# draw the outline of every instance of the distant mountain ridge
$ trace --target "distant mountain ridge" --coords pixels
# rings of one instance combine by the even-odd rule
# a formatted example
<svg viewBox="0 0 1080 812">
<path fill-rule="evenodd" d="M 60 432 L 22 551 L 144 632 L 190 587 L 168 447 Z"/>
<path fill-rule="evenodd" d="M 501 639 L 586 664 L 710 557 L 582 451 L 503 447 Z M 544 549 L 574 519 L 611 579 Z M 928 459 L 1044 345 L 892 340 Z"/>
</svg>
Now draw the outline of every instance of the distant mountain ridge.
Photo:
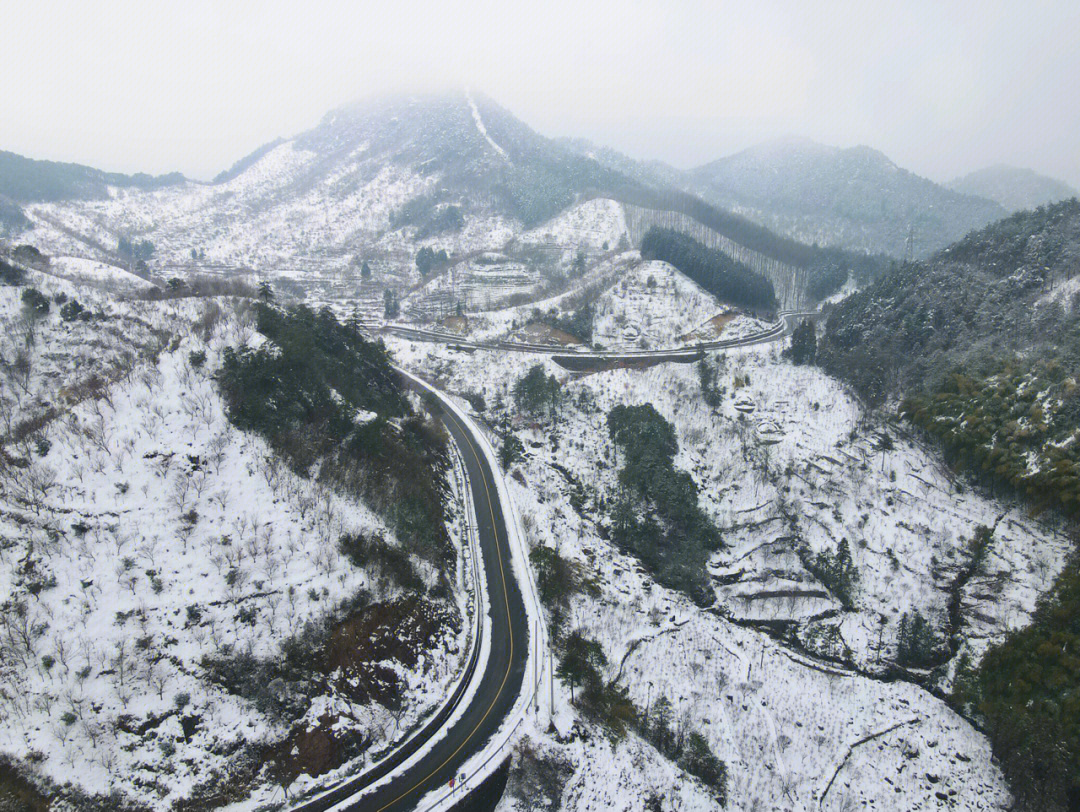
<svg viewBox="0 0 1080 812">
<path fill-rule="evenodd" d="M 79 164 L 30 159 L 12 152 L 0 151 L 0 236 L 13 235 L 30 226 L 31 222 L 25 215 L 22 206 L 28 203 L 102 199 L 108 197 L 108 187 L 124 187 L 151 190 L 184 182 L 185 178 L 179 172 L 156 176 L 140 173 L 133 175 L 106 172 Z"/>
<path fill-rule="evenodd" d="M 1077 196 L 1077 191 L 1064 182 L 1037 173 L 1032 170 L 1000 164 L 976 171 L 946 183 L 946 187 L 965 194 L 982 197 L 996 202 L 1009 212 L 1031 209 Z"/>
<path fill-rule="evenodd" d="M 791 307 L 812 286 L 815 299 L 838 284 L 876 258 L 840 256 L 776 233 L 743 215 L 711 205 L 689 190 L 681 173 L 658 163 L 638 163 L 611 150 L 545 138 L 486 96 L 459 92 L 439 94 L 402 94 L 373 98 L 330 111 L 311 130 L 261 146 L 210 182 L 179 181 L 147 195 L 137 186 L 111 196 L 80 195 L 81 187 L 69 184 L 70 199 L 26 204 L 25 216 L 32 224 L 20 232 L 52 253 L 90 254 L 100 259 L 114 259 L 119 238 L 147 240 L 155 245 L 154 265 L 185 269 L 194 261 L 213 266 L 215 272 L 287 272 L 295 293 L 318 277 L 328 294 L 344 272 L 365 258 L 380 277 L 385 273 L 404 286 L 415 272 L 414 260 L 421 247 L 445 252 L 451 265 L 486 252 L 516 253 L 513 241 L 594 198 L 611 199 L 622 207 L 631 239 L 638 240 L 651 224 L 680 228 L 785 283 Z M 537 258 L 518 253 L 511 261 L 533 268 Z M 531 236 L 528 241 L 555 248 L 556 242 Z M 562 237 L 572 251 L 577 237 L 565 232 Z M 110 176 L 90 173 L 102 185 Z M 150 183 L 138 178 L 124 183 Z"/>
<path fill-rule="evenodd" d="M 731 208 L 801 241 L 869 251 L 881 251 L 900 258 L 911 252 L 922 257 L 1007 214 L 1006 210 L 994 202 L 947 189 L 898 166 L 881 152 L 864 146 L 843 149 L 819 144 L 808 139 L 786 139 L 767 142 L 687 172 L 692 189 L 714 204 Z"/>
<path fill-rule="evenodd" d="M 106 197 L 108 186 L 127 187 L 150 190 L 184 182 L 184 176 L 177 172 L 157 176 L 141 173 L 130 175 L 106 172 L 79 164 L 30 159 L 12 152 L 0 151 L 0 195 L 18 203 L 47 202 L 74 199 L 88 200 Z"/>
</svg>

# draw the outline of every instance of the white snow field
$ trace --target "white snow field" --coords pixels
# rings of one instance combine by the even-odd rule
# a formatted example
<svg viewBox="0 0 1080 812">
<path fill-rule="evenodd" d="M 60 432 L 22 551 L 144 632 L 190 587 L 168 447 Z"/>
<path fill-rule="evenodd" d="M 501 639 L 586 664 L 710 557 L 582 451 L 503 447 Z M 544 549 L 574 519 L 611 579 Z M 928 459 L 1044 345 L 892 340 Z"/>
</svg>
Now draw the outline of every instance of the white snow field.
<svg viewBox="0 0 1080 812">
<path fill-rule="evenodd" d="M 235 299 L 122 300 L 56 276 L 32 273 L 28 281 L 50 297 L 62 291 L 97 315 L 94 321 L 64 321 L 53 311 L 37 323 L 28 347 L 18 288 L 0 286 L 0 357 L 28 354 L 28 374 L 0 376 L 1 428 L 9 437 L 21 422 L 52 406 L 57 414 L 36 426 L 29 441 L 8 446 L 27 456 L 28 467 L 0 464 L 0 597 L 7 603 L 0 630 L 0 752 L 46 782 L 101 796 L 115 792 L 150 809 L 169 809 L 178 801 L 230 785 L 245 808 L 282 800 L 282 790 L 262 775 L 232 780 L 239 764 L 287 736 L 290 726 L 212 682 L 203 658 L 243 652 L 258 657 L 280 656 L 281 644 L 363 589 L 371 602 L 395 600 L 402 593 L 375 570 L 358 569 L 339 550 L 337 541 L 345 532 L 380 531 L 392 545 L 395 537 L 367 506 L 307 477 L 298 476 L 257 436 L 231 427 L 213 378 L 223 347 L 258 343 L 247 302 Z M 313 729 L 328 723 L 362 732 L 380 749 L 401 736 L 443 701 L 470 644 L 469 622 L 442 626 L 412 668 L 394 659 L 379 661 L 399 680 L 401 705 L 393 711 L 376 702 L 356 703 L 333 691 L 314 701 L 303 723 Z M 455 484 L 449 526 L 456 545 L 461 544 L 461 492 Z M 464 620 L 467 598 L 464 561 L 460 556 L 453 597 Z M 417 559 L 421 575 L 433 584 L 434 572 Z M 202 366 L 191 362 L 192 352 L 207 354 Z M 313 783 L 302 775 L 293 790 Z"/>
</svg>

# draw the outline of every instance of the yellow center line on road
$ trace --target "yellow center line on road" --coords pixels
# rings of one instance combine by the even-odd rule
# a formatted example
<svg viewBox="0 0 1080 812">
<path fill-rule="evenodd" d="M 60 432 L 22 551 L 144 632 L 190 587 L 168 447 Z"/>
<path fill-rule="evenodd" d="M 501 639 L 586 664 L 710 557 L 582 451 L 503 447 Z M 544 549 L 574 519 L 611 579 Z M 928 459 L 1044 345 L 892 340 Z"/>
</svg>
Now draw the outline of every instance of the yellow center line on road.
<svg viewBox="0 0 1080 812">
<path fill-rule="evenodd" d="M 444 414 L 451 419 L 461 431 L 469 448 L 477 463 L 483 481 L 496 544 L 505 605 L 510 643 L 508 665 L 498 691 L 486 711 L 473 729 L 450 756 L 404 792 L 378 809 L 377 812 L 382 812 L 400 801 L 423 785 L 455 758 L 461 750 L 475 735 L 488 716 L 501 695 L 508 680 L 513 662 L 514 641 L 505 574 L 502 559 L 501 546 L 489 488 L 479 456 L 471 439 L 469 432 L 448 408 L 444 408 Z"/>
</svg>

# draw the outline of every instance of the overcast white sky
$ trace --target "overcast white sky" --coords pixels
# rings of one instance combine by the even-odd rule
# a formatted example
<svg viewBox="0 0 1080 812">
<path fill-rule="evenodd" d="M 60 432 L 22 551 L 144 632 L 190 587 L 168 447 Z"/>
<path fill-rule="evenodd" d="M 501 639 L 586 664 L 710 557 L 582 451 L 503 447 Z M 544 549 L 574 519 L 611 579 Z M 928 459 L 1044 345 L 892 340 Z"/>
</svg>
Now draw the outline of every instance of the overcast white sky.
<svg viewBox="0 0 1080 812">
<path fill-rule="evenodd" d="M 332 107 L 388 90 L 469 85 L 495 99 L 544 134 L 583 136 L 641 158 L 658 158 L 680 167 L 697 165 L 774 136 L 801 135 L 841 146 L 871 144 L 904 166 L 939 181 L 998 161 L 1027 166 L 1080 185 L 1080 8 L 1079 0 L 969 1 L 925 0 L 682 2 L 551 0 L 544 2 L 291 2 L 64 2 L 3 0 L 4 42 L 0 50 L 0 149 L 119 171 L 179 172 L 206 179 L 264 142 L 311 128 Z"/>
</svg>

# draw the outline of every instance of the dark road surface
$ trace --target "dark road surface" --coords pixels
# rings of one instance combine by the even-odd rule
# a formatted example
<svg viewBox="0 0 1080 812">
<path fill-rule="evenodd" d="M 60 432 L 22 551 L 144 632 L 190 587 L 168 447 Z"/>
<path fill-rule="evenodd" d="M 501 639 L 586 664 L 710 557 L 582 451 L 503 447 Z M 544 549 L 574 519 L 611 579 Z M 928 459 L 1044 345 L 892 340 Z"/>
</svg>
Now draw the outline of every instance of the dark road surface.
<svg viewBox="0 0 1080 812">
<path fill-rule="evenodd" d="M 556 363 L 572 371 L 592 370 L 627 365 L 661 363 L 670 361 L 689 362 L 699 360 L 704 352 L 728 349 L 778 341 L 789 335 L 800 319 L 819 319 L 823 315 L 817 311 L 803 313 L 783 312 L 776 324 L 760 332 L 734 339 L 721 339 L 676 347 L 647 350 L 589 350 L 569 351 L 563 346 L 501 340 L 475 341 L 443 332 L 388 324 L 379 329 L 373 329 L 371 333 L 381 332 L 410 340 L 444 344 L 464 351 L 481 350 L 550 354 Z"/>
<path fill-rule="evenodd" d="M 484 621 L 492 642 L 490 655 L 477 692 L 462 715 L 418 763 L 386 784 L 341 808 L 361 812 L 403 812 L 414 809 L 421 798 L 433 789 L 447 787 L 452 776 L 460 775 L 467 759 L 482 749 L 510 712 L 521 691 L 529 650 L 528 621 L 520 589 L 513 575 L 512 558 L 502 508 L 491 469 L 469 431 L 450 410 L 442 408 L 443 422 L 461 451 L 469 478 L 478 527 L 478 537 L 492 615 Z M 295 812 L 322 812 L 343 802 L 408 759 L 434 734 L 443 728 L 444 718 L 437 717 L 427 723 L 423 732 L 384 761 L 377 769 L 346 782 L 328 794 L 293 808 Z"/>
</svg>

